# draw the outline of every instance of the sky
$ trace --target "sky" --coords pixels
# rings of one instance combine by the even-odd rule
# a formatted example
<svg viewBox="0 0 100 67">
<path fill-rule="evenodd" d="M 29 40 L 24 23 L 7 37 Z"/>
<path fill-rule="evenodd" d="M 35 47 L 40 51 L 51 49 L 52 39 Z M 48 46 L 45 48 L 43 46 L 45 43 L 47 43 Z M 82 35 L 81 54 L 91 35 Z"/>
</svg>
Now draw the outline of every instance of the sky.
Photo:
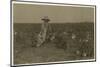
<svg viewBox="0 0 100 67">
<path fill-rule="evenodd" d="M 13 22 L 16 23 L 40 23 L 42 22 L 41 18 L 45 16 L 48 16 L 51 21 L 49 22 L 52 23 L 69 23 L 84 22 L 94 22 L 94 15 L 95 17 L 94 12 L 94 8 L 90 7 L 76 7 L 72 6 L 74 7 L 70 6 L 61 6 L 47 5 L 42 5 L 28 4 L 21 4 L 13 3 Z"/>
</svg>

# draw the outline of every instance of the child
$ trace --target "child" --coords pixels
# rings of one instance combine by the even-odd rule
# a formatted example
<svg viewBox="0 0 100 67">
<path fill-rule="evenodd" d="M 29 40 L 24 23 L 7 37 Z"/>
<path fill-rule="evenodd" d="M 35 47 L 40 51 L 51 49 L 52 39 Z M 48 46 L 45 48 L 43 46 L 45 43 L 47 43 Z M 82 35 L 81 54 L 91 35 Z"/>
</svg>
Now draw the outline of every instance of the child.
<svg viewBox="0 0 100 67">
<path fill-rule="evenodd" d="M 47 17 L 49 16 L 46 16 L 41 19 L 43 21 L 40 33 L 39 33 L 38 37 L 37 41 L 38 39 L 37 44 L 36 46 L 39 47 L 40 46 L 45 42 L 47 34 L 49 24 L 47 23 L 51 20 Z"/>
</svg>

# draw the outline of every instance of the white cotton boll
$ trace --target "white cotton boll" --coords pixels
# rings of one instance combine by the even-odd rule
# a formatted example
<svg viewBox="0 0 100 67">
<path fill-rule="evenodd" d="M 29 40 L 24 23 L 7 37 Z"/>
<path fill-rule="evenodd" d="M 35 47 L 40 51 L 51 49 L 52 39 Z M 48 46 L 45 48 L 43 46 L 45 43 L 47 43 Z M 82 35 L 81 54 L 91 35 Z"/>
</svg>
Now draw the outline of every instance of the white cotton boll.
<svg viewBox="0 0 100 67">
<path fill-rule="evenodd" d="M 76 37 L 76 35 L 74 34 L 72 34 L 72 39 L 75 39 Z"/>
<path fill-rule="evenodd" d="M 79 49 L 78 51 L 77 49 L 76 54 L 79 55 L 80 53 Z"/>
<path fill-rule="evenodd" d="M 67 34 L 67 32 L 63 32 L 63 34 Z"/>
<path fill-rule="evenodd" d="M 83 56 L 86 57 L 88 55 L 85 53 L 83 53 Z"/>
<path fill-rule="evenodd" d="M 52 35 L 51 40 L 54 40 L 55 38 L 55 36 L 53 36 Z"/>
<path fill-rule="evenodd" d="M 88 39 L 84 39 L 83 42 L 88 42 L 89 40 Z"/>
<path fill-rule="evenodd" d="M 15 53 L 18 53 L 18 50 L 16 50 Z"/>
<path fill-rule="evenodd" d="M 88 42 L 88 38 L 87 40 L 84 41 L 87 42 Z"/>
<path fill-rule="evenodd" d="M 17 35 L 17 32 L 14 32 L 14 35 Z"/>
<path fill-rule="evenodd" d="M 82 42 L 82 39 L 79 39 L 79 42 Z"/>
</svg>

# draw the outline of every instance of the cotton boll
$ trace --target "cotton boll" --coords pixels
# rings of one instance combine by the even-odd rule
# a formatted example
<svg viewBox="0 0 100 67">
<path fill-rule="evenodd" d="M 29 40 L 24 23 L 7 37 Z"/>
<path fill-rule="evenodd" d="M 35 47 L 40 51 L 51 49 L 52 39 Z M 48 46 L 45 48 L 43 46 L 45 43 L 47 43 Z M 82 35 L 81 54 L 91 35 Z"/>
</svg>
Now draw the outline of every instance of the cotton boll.
<svg viewBox="0 0 100 67">
<path fill-rule="evenodd" d="M 76 37 L 76 35 L 74 34 L 72 34 L 72 39 L 75 39 Z"/>
<path fill-rule="evenodd" d="M 82 57 L 83 56 L 86 57 L 87 55 L 87 53 L 83 53 Z"/>
<path fill-rule="evenodd" d="M 18 32 L 17 33 L 15 30 L 14 35 L 17 35 Z"/>
<path fill-rule="evenodd" d="M 80 53 L 79 49 L 78 51 L 77 49 L 76 54 L 79 55 Z"/>
</svg>

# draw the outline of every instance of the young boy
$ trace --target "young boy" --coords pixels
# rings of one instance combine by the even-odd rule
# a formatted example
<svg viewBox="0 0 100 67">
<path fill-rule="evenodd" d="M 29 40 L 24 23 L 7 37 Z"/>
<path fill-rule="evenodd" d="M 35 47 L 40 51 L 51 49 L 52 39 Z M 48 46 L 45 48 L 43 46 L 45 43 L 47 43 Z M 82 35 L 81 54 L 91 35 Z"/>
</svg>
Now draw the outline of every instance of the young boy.
<svg viewBox="0 0 100 67">
<path fill-rule="evenodd" d="M 43 21 L 40 33 L 39 33 L 38 37 L 37 41 L 38 39 L 37 44 L 36 46 L 39 47 L 40 46 L 45 42 L 46 38 L 49 25 L 48 22 L 51 20 L 47 17 L 49 16 L 46 16 L 41 19 Z"/>
</svg>

